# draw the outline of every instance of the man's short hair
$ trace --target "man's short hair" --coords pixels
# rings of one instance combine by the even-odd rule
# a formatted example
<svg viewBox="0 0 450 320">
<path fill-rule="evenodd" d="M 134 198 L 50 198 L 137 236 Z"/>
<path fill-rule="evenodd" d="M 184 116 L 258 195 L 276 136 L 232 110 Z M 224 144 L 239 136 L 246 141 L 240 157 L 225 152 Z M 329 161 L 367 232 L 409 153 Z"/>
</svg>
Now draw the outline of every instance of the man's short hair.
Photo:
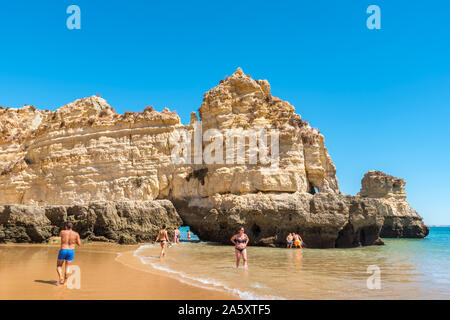
<svg viewBox="0 0 450 320">
<path fill-rule="evenodd" d="M 71 229 L 73 228 L 73 224 L 70 222 L 68 222 L 65 224 L 66 228 Z"/>
</svg>

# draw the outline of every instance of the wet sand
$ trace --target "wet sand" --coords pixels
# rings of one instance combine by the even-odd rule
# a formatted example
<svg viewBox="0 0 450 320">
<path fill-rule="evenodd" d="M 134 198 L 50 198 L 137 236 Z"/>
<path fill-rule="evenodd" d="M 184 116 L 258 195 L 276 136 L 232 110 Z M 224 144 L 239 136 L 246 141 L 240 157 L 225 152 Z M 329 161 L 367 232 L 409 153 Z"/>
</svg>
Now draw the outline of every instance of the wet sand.
<svg viewBox="0 0 450 320">
<path fill-rule="evenodd" d="M 0 245 L 0 300 L 11 299 L 77 300 L 82 299 L 93 300 L 116 299 L 126 300 L 133 299 L 147 299 L 152 300 L 156 299 L 173 300 L 191 299 L 195 300 L 238 299 L 233 295 L 188 285 L 171 278 L 150 271 L 132 254 L 138 246 L 125 246 L 103 243 L 89 243 L 76 250 L 75 259 L 72 264 L 79 266 L 81 273 L 81 289 L 70 289 L 66 286 L 57 285 L 56 260 L 59 246 L 55 244 L 51 245 L 10 244 Z"/>
</svg>

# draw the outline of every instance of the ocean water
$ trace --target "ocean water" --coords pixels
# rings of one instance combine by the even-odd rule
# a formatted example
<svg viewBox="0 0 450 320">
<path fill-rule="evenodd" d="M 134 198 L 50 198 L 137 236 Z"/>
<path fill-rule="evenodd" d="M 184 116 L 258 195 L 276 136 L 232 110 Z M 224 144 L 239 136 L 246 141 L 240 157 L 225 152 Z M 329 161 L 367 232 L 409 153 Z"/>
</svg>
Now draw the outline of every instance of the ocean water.
<svg viewBox="0 0 450 320">
<path fill-rule="evenodd" d="M 248 268 L 235 268 L 235 260 L 234 247 L 205 242 L 193 243 L 185 242 L 169 247 L 165 260 L 159 261 L 160 245 L 142 245 L 134 253 L 152 272 L 161 273 L 193 285 L 218 290 L 230 292 L 244 299 L 450 299 L 450 227 L 432 227 L 429 236 L 424 239 L 384 239 L 386 245 L 344 249 L 296 249 L 248 247 Z M 379 286 L 374 286 L 374 278 L 379 279 Z M 380 270 L 375 273 L 369 270 Z M 186 231 L 182 230 L 182 238 Z"/>
<path fill-rule="evenodd" d="M 180 232 L 180 239 L 185 241 L 188 240 L 188 235 L 187 231 L 190 230 L 189 226 L 186 226 L 179 228 Z M 191 231 L 191 241 L 198 241 L 200 240 L 198 236 Z"/>
</svg>

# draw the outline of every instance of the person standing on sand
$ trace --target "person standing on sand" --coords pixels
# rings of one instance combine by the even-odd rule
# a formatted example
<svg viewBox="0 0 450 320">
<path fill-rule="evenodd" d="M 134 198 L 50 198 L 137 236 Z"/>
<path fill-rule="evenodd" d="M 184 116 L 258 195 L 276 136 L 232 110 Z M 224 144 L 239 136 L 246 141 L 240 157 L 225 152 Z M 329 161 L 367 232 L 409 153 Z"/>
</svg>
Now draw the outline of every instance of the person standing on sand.
<svg viewBox="0 0 450 320">
<path fill-rule="evenodd" d="M 294 238 L 292 233 L 289 233 L 286 239 L 287 243 L 287 248 L 292 248 L 293 242 L 293 238 Z"/>
<path fill-rule="evenodd" d="M 239 233 L 235 235 L 231 238 L 231 242 L 235 245 L 236 263 L 236 266 L 238 269 L 240 261 L 240 257 L 242 256 L 243 260 L 243 267 L 247 269 L 247 256 L 246 247 L 249 241 L 249 240 L 248 236 L 244 233 L 244 227 L 240 227 L 239 229 Z"/>
<path fill-rule="evenodd" d="M 164 224 L 158 234 L 157 239 L 156 237 L 156 242 L 160 242 L 161 248 L 160 259 L 162 259 L 166 254 L 166 246 L 169 241 L 168 234 L 166 229 L 166 225 Z"/>
<path fill-rule="evenodd" d="M 191 234 L 190 230 L 187 230 L 187 235 L 189 241 L 191 238 Z"/>
<path fill-rule="evenodd" d="M 78 233 L 72 230 L 73 226 L 69 221 L 65 226 L 65 230 L 60 231 L 61 245 L 60 250 L 58 254 L 57 261 L 57 271 L 59 279 L 59 284 L 65 284 L 69 275 L 68 274 L 68 269 L 70 265 L 74 258 L 75 250 L 75 245 L 81 246 L 81 242 L 80 237 Z M 65 272 L 63 278 L 62 267 L 65 261 Z"/>
</svg>

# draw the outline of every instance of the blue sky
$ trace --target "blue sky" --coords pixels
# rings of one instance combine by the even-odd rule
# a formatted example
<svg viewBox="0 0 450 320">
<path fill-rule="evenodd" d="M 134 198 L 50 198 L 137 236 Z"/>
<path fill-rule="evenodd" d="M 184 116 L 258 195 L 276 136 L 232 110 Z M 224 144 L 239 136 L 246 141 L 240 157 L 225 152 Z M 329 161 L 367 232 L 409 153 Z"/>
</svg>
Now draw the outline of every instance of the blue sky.
<svg viewBox="0 0 450 320">
<path fill-rule="evenodd" d="M 100 93 L 118 112 L 142 110 L 146 105 L 154 105 L 159 111 L 166 107 L 178 112 L 184 123 L 188 122 L 190 112 L 199 108 L 204 92 L 217 85 L 219 80 L 233 73 L 238 66 L 254 78 L 269 80 L 274 95 L 293 104 L 297 112 L 325 135 L 327 147 L 337 167 L 341 190 L 349 195 L 359 192 L 362 175 L 369 170 L 380 170 L 406 179 L 408 199 L 428 224 L 450 224 L 450 214 L 447 203 L 450 196 L 449 142 L 450 138 L 450 1 L 353 0 L 330 1 L 241 1 L 136 1 L 59 0 L 55 1 L 1 1 L 0 9 L 0 105 L 15 107 L 31 104 L 44 109 L 55 109 L 78 98 Z M 81 9 L 82 30 L 67 30 L 66 25 L 66 7 L 76 3 Z M 366 7 L 376 3 L 381 9 L 381 30 L 368 30 L 366 26 Z"/>
</svg>

